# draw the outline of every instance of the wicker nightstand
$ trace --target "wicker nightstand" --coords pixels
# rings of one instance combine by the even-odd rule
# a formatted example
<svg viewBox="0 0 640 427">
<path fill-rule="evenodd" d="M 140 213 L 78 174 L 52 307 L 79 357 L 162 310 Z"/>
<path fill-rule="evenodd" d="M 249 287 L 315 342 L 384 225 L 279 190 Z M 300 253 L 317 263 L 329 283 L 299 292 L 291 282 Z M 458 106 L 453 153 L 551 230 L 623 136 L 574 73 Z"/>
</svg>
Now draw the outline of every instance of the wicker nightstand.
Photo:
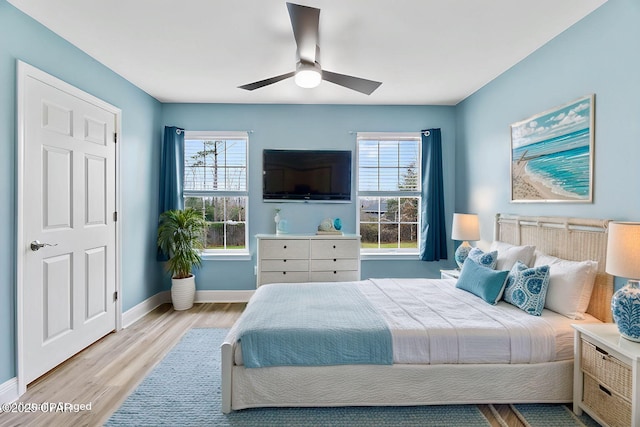
<svg viewBox="0 0 640 427">
<path fill-rule="evenodd" d="M 640 427 L 639 363 L 640 357 L 640 343 L 632 342 L 621 337 L 615 324 L 593 324 L 573 325 L 575 330 L 574 391 L 573 410 L 579 416 L 583 410 L 600 423 L 606 426 L 629 426 Z"/>
</svg>

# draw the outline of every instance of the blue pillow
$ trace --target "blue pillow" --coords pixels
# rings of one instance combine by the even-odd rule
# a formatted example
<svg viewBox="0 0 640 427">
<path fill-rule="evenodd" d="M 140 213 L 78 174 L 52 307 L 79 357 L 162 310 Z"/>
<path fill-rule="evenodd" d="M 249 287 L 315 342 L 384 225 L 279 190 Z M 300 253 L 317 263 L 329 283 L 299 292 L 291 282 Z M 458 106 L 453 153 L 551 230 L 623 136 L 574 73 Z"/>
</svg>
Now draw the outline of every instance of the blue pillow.
<svg viewBox="0 0 640 427">
<path fill-rule="evenodd" d="M 488 268 L 495 269 L 497 264 L 497 260 L 498 252 L 496 251 L 488 252 L 484 252 L 480 249 L 475 247 L 470 250 L 468 257 L 480 265 Z"/>
<path fill-rule="evenodd" d="M 509 273 L 506 287 L 504 293 L 504 300 L 518 307 L 529 314 L 540 316 L 544 307 L 546 295 L 549 284 L 549 273 L 550 267 L 546 265 L 530 268 L 520 261 L 517 261 L 514 265 Z"/>
<path fill-rule="evenodd" d="M 467 257 L 464 263 L 459 277 L 456 283 L 456 287 L 472 293 L 481 298 L 490 304 L 495 305 L 502 295 L 506 280 L 509 270 L 499 271 L 486 267 L 480 265 Z"/>
</svg>

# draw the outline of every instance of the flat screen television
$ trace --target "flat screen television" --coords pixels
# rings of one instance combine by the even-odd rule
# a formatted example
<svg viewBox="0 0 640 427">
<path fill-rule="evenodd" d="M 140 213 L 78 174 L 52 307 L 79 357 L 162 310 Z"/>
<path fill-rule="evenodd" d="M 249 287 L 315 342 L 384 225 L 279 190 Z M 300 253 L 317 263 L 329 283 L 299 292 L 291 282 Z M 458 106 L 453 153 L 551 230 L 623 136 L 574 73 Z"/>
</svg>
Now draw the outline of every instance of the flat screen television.
<svg viewBox="0 0 640 427">
<path fill-rule="evenodd" d="M 312 201 L 347 202 L 351 200 L 351 171 L 352 155 L 351 151 L 325 150 L 288 150 L 267 149 L 263 150 L 263 201 Z"/>
</svg>

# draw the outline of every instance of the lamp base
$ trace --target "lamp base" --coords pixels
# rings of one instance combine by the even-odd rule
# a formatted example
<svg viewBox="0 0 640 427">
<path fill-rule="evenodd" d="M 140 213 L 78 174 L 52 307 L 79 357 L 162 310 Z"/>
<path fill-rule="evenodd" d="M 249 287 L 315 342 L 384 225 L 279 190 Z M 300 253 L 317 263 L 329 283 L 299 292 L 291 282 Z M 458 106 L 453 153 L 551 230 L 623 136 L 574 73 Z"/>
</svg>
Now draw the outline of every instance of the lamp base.
<svg viewBox="0 0 640 427">
<path fill-rule="evenodd" d="M 611 307 L 614 320 L 622 337 L 628 340 L 636 342 L 640 342 L 640 282 L 635 280 L 629 280 L 625 286 L 615 292 L 612 298 Z"/>
<path fill-rule="evenodd" d="M 463 264 L 472 248 L 467 241 L 463 241 L 461 245 L 456 249 L 455 253 L 454 258 L 459 268 L 461 269 Z"/>
</svg>

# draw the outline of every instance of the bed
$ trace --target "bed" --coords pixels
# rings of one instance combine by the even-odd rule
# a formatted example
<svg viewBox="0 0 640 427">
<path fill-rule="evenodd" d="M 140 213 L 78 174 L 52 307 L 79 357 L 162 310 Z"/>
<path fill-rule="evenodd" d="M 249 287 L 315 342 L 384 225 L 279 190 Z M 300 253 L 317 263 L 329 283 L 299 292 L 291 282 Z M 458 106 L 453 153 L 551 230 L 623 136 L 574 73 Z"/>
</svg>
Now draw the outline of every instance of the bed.
<svg viewBox="0 0 640 427">
<path fill-rule="evenodd" d="M 573 261 L 593 260 L 597 262 L 597 272 L 584 320 L 572 320 L 545 309 L 541 317 L 532 316 L 502 301 L 483 312 L 473 312 L 475 295 L 456 289 L 454 281 L 427 279 L 383 279 L 331 285 L 330 292 L 338 303 L 348 297 L 339 294 L 357 288 L 369 301 L 389 299 L 391 305 L 376 306 L 375 311 L 384 312 L 385 323 L 403 325 L 405 321 L 395 322 L 394 300 L 413 300 L 413 304 L 434 303 L 418 315 L 410 315 L 415 323 L 425 324 L 436 318 L 423 312 L 438 311 L 445 303 L 434 302 L 439 294 L 456 299 L 456 307 L 467 305 L 470 309 L 460 310 L 449 323 L 463 326 L 452 332 L 441 326 L 425 334 L 435 341 L 421 342 L 414 326 L 395 326 L 390 335 L 375 335 L 380 342 L 391 341 L 390 350 L 384 345 L 363 343 L 364 353 L 382 348 L 376 361 L 369 363 L 352 354 L 353 363 L 338 361 L 310 366 L 309 360 L 286 362 L 281 366 L 277 360 L 252 359 L 253 352 L 265 343 L 279 342 L 271 336 L 262 342 L 243 335 L 244 350 L 237 340 L 244 329 L 242 318 L 233 326 L 222 345 L 222 412 L 257 407 L 427 405 L 437 404 L 568 402 L 572 400 L 573 370 L 572 348 L 573 338 L 572 323 L 612 321 L 609 304 L 613 290 L 613 278 L 605 273 L 606 234 L 608 221 L 557 217 L 532 217 L 498 214 L 496 218 L 494 240 L 513 245 L 532 245 L 543 254 Z M 269 284 L 280 293 L 265 302 L 276 309 L 280 300 L 286 306 L 287 288 Z M 486 332 L 481 338 L 464 335 L 464 325 L 473 321 L 481 324 L 477 327 Z M 514 326 L 496 335 L 489 317 L 503 324 L 505 318 L 511 318 Z M 531 347 L 524 353 L 511 351 L 508 357 L 496 350 L 509 345 L 513 348 Z M 302 338 L 298 338 L 304 349 L 312 346 Z M 272 314 L 267 322 L 278 322 L 279 317 Z M 257 292 L 253 298 L 260 299 L 268 292 Z M 366 311 L 358 314 L 356 321 L 369 315 Z M 312 351 L 300 351 L 308 356 L 315 357 Z M 453 355 L 441 349 L 453 347 Z M 376 328 L 371 334 L 381 334 Z"/>
</svg>

